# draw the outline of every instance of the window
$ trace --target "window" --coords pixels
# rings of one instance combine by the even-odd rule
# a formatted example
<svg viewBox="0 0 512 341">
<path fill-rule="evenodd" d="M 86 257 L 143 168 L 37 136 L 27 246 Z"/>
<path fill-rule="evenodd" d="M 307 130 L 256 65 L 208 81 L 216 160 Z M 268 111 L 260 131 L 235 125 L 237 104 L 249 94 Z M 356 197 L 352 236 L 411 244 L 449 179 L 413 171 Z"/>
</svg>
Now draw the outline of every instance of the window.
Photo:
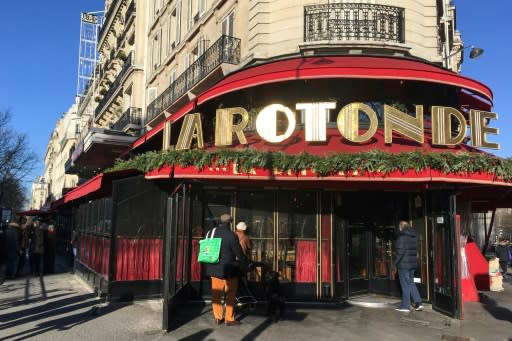
<svg viewBox="0 0 512 341">
<path fill-rule="evenodd" d="M 178 45 L 180 41 L 181 31 L 181 2 L 180 0 L 176 2 L 175 16 L 175 20 L 174 37 L 175 45 Z"/>
<path fill-rule="evenodd" d="M 167 51 L 167 55 L 173 50 L 174 46 L 174 34 L 173 30 L 174 24 L 174 16 L 171 14 L 168 18 L 167 24 L 167 28 L 168 28 L 166 32 L 167 34 L 167 43 L 166 47 Z"/>
<path fill-rule="evenodd" d="M 149 104 L 153 102 L 157 96 L 157 88 L 155 87 L 149 87 L 147 91 L 147 103 Z"/>
<path fill-rule="evenodd" d="M 165 56 L 168 56 L 170 52 L 171 48 L 170 50 L 170 19 L 169 17 L 164 25 L 164 31 L 163 29 L 164 35 L 162 36 L 162 40 L 166 39 L 165 40 Z"/>
<path fill-rule="evenodd" d="M 168 84 L 173 84 L 175 82 L 176 78 L 176 69 L 174 69 L 171 71 L 170 78 L 170 83 Z"/>
<path fill-rule="evenodd" d="M 199 17 L 203 15 L 206 10 L 206 0 L 198 0 L 198 11 Z"/>
<path fill-rule="evenodd" d="M 203 36 L 199 38 L 196 49 L 197 51 L 197 56 L 201 56 L 206 50 L 208 45 L 208 41 L 206 38 L 206 36 Z"/>
<path fill-rule="evenodd" d="M 187 30 L 190 30 L 194 22 L 193 13 L 193 5 L 194 1 L 192 0 L 188 0 L 187 17 Z"/>
<path fill-rule="evenodd" d="M 153 40 L 152 49 L 152 61 L 151 66 L 154 71 L 159 65 L 160 67 L 161 59 L 161 34 L 162 30 L 160 28 Z"/>
<path fill-rule="evenodd" d="M 226 16 L 222 22 L 222 35 L 233 36 L 234 36 L 234 12 L 232 12 L 227 16 Z"/>
</svg>

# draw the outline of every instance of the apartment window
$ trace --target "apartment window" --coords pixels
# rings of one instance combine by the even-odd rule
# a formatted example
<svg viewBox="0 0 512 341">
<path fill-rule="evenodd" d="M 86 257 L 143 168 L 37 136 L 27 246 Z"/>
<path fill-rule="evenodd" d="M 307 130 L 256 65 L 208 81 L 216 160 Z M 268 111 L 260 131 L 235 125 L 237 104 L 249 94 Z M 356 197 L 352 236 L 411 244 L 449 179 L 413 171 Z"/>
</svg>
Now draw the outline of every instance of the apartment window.
<svg viewBox="0 0 512 341">
<path fill-rule="evenodd" d="M 168 84 L 173 84 L 175 82 L 176 78 L 176 69 L 174 69 L 171 71 L 170 78 L 170 83 Z"/>
<path fill-rule="evenodd" d="M 190 55 L 188 54 L 186 54 L 184 58 L 184 66 L 183 71 L 184 71 L 188 69 L 190 65 Z"/>
<path fill-rule="evenodd" d="M 175 20 L 174 37 L 175 45 L 178 45 L 180 41 L 181 31 L 181 2 L 180 0 L 176 2 L 175 15 Z"/>
<path fill-rule="evenodd" d="M 206 10 L 206 0 L 198 0 L 198 11 L 199 17 L 203 15 Z"/>
<path fill-rule="evenodd" d="M 208 46 L 208 41 L 206 38 L 206 36 L 203 36 L 198 39 L 195 49 L 194 47 L 194 55 L 195 53 L 198 57 L 202 55 L 206 50 Z"/>
<path fill-rule="evenodd" d="M 170 55 L 169 54 L 173 48 L 174 38 L 174 37 L 172 34 L 172 15 L 170 15 L 167 20 L 166 31 L 166 55 Z"/>
<path fill-rule="evenodd" d="M 234 12 L 232 12 L 227 16 L 226 16 L 222 22 L 222 35 L 233 36 L 234 36 Z"/>
<path fill-rule="evenodd" d="M 160 28 L 153 40 L 152 49 L 152 66 L 153 70 L 160 66 L 161 60 L 161 34 L 162 30 Z"/>
<path fill-rule="evenodd" d="M 188 0 L 187 17 L 187 30 L 190 30 L 194 22 L 193 15 L 194 11 L 193 10 L 193 6 L 194 0 Z"/>
</svg>

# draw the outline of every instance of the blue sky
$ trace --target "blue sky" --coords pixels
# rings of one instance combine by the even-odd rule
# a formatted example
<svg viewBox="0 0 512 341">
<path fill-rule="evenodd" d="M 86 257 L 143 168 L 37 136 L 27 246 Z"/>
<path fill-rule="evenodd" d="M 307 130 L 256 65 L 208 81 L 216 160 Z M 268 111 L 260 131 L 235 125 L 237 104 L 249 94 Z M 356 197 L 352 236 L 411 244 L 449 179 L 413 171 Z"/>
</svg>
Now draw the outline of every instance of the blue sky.
<svg viewBox="0 0 512 341">
<path fill-rule="evenodd" d="M 28 134 L 30 146 L 39 157 L 39 162 L 30 180 L 44 172 L 44 157 L 48 140 L 57 120 L 67 111 L 73 102 L 76 94 L 79 39 L 80 29 L 80 12 L 103 11 L 103 0 L 58 0 L 42 1 L 30 0 L 28 1 L 0 1 L 0 45 L 2 53 L 0 53 L 0 111 L 10 110 L 12 117 L 12 126 L 16 131 Z M 25 183 L 28 188 L 32 183 Z"/>
<path fill-rule="evenodd" d="M 96 11 L 103 10 L 103 0 L 62 0 L 40 1 L 31 0 L 27 1 L 0 1 L 0 44 L 3 53 L 0 53 L 0 110 L 10 110 L 13 116 L 12 124 L 15 130 L 27 133 L 31 148 L 37 153 L 40 161 L 31 179 L 43 174 L 43 161 L 49 137 L 57 120 L 73 103 L 76 92 L 80 18 L 80 11 Z M 491 125 L 500 129 L 499 136 L 491 136 L 489 141 L 501 143 L 501 150 L 494 153 L 503 157 L 512 157 L 512 114 L 505 102 L 511 94 L 509 84 L 512 74 L 512 66 L 507 62 L 512 56 L 512 26 L 509 21 L 512 7 L 509 1 L 501 1 L 499 5 L 479 1 L 459 0 L 455 2 L 457 9 L 457 28 L 461 33 L 466 46 L 473 45 L 484 48 L 485 52 L 480 58 L 472 60 L 468 57 L 469 50 L 466 51 L 462 74 L 482 82 L 493 90 L 495 98 L 493 111 L 499 113 L 499 119 Z"/>
</svg>

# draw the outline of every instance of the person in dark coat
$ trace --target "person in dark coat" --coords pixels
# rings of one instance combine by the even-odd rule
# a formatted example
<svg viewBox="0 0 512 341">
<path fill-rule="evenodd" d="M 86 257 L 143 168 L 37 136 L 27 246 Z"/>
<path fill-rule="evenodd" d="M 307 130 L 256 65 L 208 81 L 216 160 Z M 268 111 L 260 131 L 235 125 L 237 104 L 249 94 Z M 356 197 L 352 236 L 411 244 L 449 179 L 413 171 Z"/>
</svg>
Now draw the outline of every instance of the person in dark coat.
<svg viewBox="0 0 512 341">
<path fill-rule="evenodd" d="M 409 312 L 409 308 L 411 304 L 411 295 L 413 300 L 413 308 L 416 310 L 422 310 L 423 308 L 422 301 L 417 288 L 414 282 L 414 276 L 417 265 L 417 252 L 416 231 L 405 221 L 401 221 L 399 224 L 400 233 L 396 241 L 396 256 L 395 265 L 398 271 L 400 284 L 402 291 L 402 298 L 400 306 L 396 310 L 403 312 Z"/>
<path fill-rule="evenodd" d="M 223 214 L 221 217 L 221 224 L 215 228 L 214 238 L 222 238 L 219 260 L 218 264 L 206 264 L 206 275 L 211 276 L 212 286 L 212 308 L 216 324 L 224 323 L 228 326 L 237 325 L 241 322 L 236 320 L 234 311 L 235 297 L 237 292 L 240 269 L 239 263 L 246 264 L 248 261 L 242 250 L 238 239 L 236 235 L 229 227 L 232 220 L 229 214 Z M 221 299 L 224 294 L 226 307 L 224 315 L 221 303 Z M 211 232 L 207 234 L 210 236 Z"/>
<path fill-rule="evenodd" d="M 34 275 L 42 276 L 44 271 L 43 267 L 44 265 L 44 252 L 45 254 L 44 245 L 44 227 L 39 220 L 35 220 L 34 225 L 33 232 L 31 236 L 30 247 L 30 254 L 31 268 Z"/>
<path fill-rule="evenodd" d="M 500 270 L 504 278 L 506 277 L 507 270 L 508 266 L 509 256 L 508 250 L 508 246 L 505 239 L 501 238 L 500 239 L 497 244 L 495 254 L 496 252 L 496 256 L 499 260 Z"/>
<path fill-rule="evenodd" d="M 18 263 L 20 243 L 20 232 L 18 223 L 14 222 L 10 222 L 5 232 L 6 243 L 7 259 L 6 273 L 6 277 L 12 279 L 16 277 Z"/>
</svg>

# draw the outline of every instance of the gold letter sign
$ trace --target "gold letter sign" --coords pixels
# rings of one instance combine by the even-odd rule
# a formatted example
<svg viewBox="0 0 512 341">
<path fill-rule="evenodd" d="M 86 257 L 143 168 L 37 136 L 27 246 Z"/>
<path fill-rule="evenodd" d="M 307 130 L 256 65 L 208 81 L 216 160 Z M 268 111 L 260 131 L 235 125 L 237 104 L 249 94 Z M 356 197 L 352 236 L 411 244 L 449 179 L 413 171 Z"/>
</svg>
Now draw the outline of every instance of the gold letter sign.
<svg viewBox="0 0 512 341">
<path fill-rule="evenodd" d="M 335 109 L 336 105 L 336 102 L 321 102 L 317 103 L 296 103 L 296 109 L 305 111 L 305 140 L 309 142 L 315 142 L 326 141 L 326 129 L 327 117 L 329 109 Z"/>
<path fill-rule="evenodd" d="M 200 113 L 195 113 L 191 114 L 188 114 L 184 117 L 183 122 L 176 146 L 176 150 L 183 150 L 190 149 L 193 139 L 196 138 L 197 140 L 197 148 L 202 149 L 204 148 L 202 126 Z"/>
<path fill-rule="evenodd" d="M 262 109 L 258 115 L 256 121 L 256 129 L 258 133 L 265 141 L 273 143 L 279 143 L 285 140 L 290 137 L 294 130 L 296 125 L 296 119 L 294 113 L 287 107 L 280 104 L 272 104 Z M 288 126 L 284 134 L 280 135 L 277 135 L 277 112 L 282 112 L 286 117 L 288 121 Z"/>
<path fill-rule="evenodd" d="M 466 135 L 467 128 L 464 116 L 456 109 L 449 107 L 432 106 L 432 144 L 437 145 L 455 145 L 462 142 Z M 455 137 L 452 136 L 452 118 L 458 119 L 460 129 Z"/>
<path fill-rule="evenodd" d="M 342 135 L 350 141 L 360 143 L 369 140 L 376 132 L 378 125 L 378 120 L 375 112 L 367 105 L 363 103 L 351 103 L 343 107 L 338 114 L 337 123 L 338 129 Z M 359 118 L 360 112 L 364 113 L 368 118 L 370 122 L 369 128 L 363 135 L 359 135 Z"/>
<path fill-rule="evenodd" d="M 424 137 L 423 133 L 424 129 L 423 118 L 423 106 L 419 105 L 416 106 L 416 118 L 415 118 L 388 105 L 384 105 L 384 125 L 385 143 L 387 144 L 392 143 L 392 134 L 394 130 L 402 135 L 406 136 L 421 144 L 424 142 Z"/>
<path fill-rule="evenodd" d="M 498 128 L 494 128 L 488 127 L 488 121 L 491 119 L 497 119 L 498 115 L 492 112 L 488 112 L 471 109 L 470 112 L 471 134 L 472 147 L 482 147 L 486 148 L 499 149 L 500 145 L 496 143 L 487 142 L 486 133 L 497 135 L 499 131 Z"/>
<path fill-rule="evenodd" d="M 215 143 L 215 146 L 228 146 L 232 144 L 232 139 L 233 131 L 237 136 L 240 144 L 247 144 L 246 138 L 242 130 L 247 126 L 249 119 L 249 114 L 245 109 L 240 107 L 235 108 L 217 109 L 216 112 Z M 239 124 L 233 125 L 233 121 L 234 115 L 240 115 L 242 119 Z"/>
</svg>

